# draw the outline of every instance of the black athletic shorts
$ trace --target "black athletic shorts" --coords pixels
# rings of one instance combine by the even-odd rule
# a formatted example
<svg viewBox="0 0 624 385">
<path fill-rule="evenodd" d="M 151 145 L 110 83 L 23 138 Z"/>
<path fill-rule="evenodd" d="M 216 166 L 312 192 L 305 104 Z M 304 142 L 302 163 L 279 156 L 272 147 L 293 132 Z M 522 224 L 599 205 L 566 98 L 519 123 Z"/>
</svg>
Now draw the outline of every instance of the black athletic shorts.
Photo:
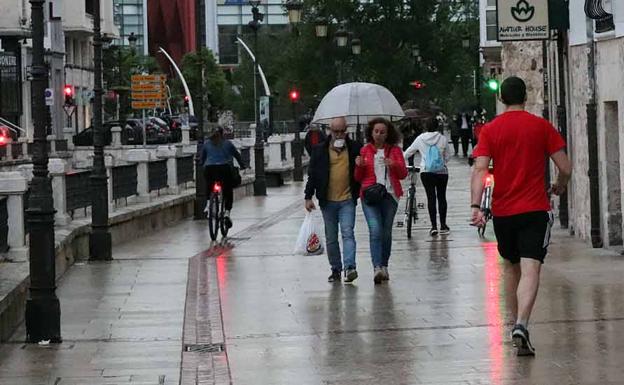
<svg viewBox="0 0 624 385">
<path fill-rule="evenodd" d="M 494 230 L 498 243 L 498 251 L 503 258 L 514 264 L 519 263 L 521 258 L 528 258 L 535 259 L 543 263 L 550 240 L 551 232 L 551 228 L 554 220 L 552 212 L 540 211 L 536 211 L 511 216 L 493 217 Z"/>
</svg>

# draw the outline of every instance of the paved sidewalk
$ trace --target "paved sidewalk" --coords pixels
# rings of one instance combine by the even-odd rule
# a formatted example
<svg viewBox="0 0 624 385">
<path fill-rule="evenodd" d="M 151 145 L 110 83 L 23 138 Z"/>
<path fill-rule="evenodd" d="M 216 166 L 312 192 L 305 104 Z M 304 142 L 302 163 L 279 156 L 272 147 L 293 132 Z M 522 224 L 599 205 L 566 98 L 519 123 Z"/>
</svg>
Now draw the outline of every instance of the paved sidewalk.
<svg viewBox="0 0 624 385">
<path fill-rule="evenodd" d="M 550 385 L 555 384 L 622 385 L 624 338 L 619 331 L 624 327 L 624 257 L 610 251 L 589 249 L 588 245 L 557 230 L 544 269 L 541 291 L 529 329 L 537 349 L 537 358 L 517 358 L 509 341 L 502 281 L 502 266 L 490 228 L 485 240 L 478 239 L 475 229 L 468 225 L 468 168 L 463 159 L 452 159 L 449 191 L 449 224 L 453 232 L 447 237 L 430 238 L 426 212 L 422 209 L 413 239 L 408 241 L 402 228 L 395 228 L 390 283 L 374 286 L 368 247 L 368 231 L 359 206 L 356 228 L 359 279 L 353 284 L 327 284 L 329 270 L 325 255 L 306 257 L 291 254 L 303 215 L 300 184 L 271 190 L 268 198 L 246 198 L 235 205 L 232 245 L 208 248 L 206 223 L 189 221 L 153 235 L 115 248 L 113 263 L 77 263 L 60 282 L 58 291 L 62 308 L 63 344 L 44 347 L 23 344 L 23 330 L 9 343 L 0 345 L 0 385 L 188 384 L 233 383 L 237 385 L 315 384 L 469 384 Z"/>
</svg>

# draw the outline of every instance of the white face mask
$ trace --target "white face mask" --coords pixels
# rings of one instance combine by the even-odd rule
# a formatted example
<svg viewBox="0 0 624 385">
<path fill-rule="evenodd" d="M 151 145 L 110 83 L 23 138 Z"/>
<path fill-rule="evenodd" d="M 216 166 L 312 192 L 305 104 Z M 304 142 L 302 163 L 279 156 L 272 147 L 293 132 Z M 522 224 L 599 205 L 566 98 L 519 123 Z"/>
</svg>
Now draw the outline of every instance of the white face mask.
<svg viewBox="0 0 624 385">
<path fill-rule="evenodd" d="M 336 148 L 343 148 L 345 144 L 345 140 L 343 139 L 335 139 L 333 145 Z"/>
</svg>

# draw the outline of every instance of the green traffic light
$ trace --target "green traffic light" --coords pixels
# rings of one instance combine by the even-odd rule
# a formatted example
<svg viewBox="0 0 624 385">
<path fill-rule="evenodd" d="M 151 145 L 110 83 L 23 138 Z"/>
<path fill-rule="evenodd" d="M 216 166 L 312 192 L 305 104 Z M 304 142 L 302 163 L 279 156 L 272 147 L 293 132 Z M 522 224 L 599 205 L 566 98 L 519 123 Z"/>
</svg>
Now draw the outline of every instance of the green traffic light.
<svg viewBox="0 0 624 385">
<path fill-rule="evenodd" d="M 487 83 L 488 88 L 492 91 L 498 91 L 499 87 L 499 83 L 498 80 L 494 79 L 489 79 Z"/>
</svg>

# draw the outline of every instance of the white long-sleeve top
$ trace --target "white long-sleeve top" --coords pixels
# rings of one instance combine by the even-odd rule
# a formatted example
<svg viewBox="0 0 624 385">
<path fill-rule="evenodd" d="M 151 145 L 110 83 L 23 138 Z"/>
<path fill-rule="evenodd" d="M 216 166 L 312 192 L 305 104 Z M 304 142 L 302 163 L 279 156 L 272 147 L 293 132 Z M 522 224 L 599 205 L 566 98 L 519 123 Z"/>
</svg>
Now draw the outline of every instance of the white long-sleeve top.
<svg viewBox="0 0 624 385">
<path fill-rule="evenodd" d="M 428 172 L 425 168 L 427 154 L 430 146 L 435 145 L 437 146 L 445 162 L 445 170 L 437 173 L 440 174 L 447 174 L 448 172 L 446 165 L 450 157 L 450 151 L 448 151 L 448 140 L 444 135 L 436 131 L 434 132 L 425 132 L 419 135 L 404 153 L 404 157 L 407 159 L 419 152 L 420 154 L 420 168 L 421 172 Z"/>
</svg>

